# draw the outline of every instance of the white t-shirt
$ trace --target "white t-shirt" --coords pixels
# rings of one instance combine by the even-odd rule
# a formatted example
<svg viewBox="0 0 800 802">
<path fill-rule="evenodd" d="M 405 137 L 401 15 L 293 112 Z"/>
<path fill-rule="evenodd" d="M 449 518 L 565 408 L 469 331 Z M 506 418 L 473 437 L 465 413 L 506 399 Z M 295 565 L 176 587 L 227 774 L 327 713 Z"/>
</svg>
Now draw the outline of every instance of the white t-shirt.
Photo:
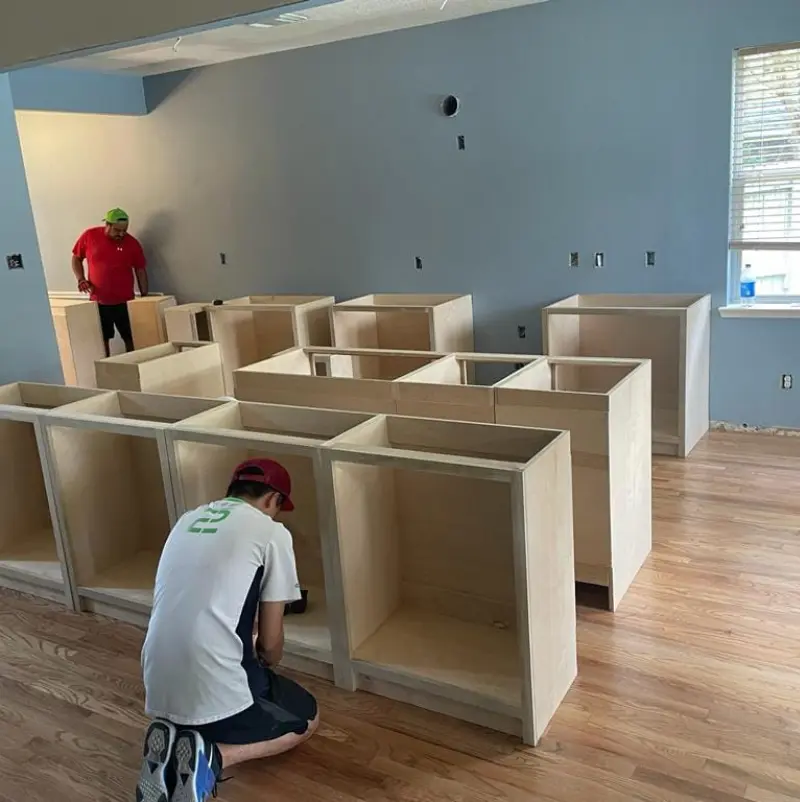
<svg viewBox="0 0 800 802">
<path fill-rule="evenodd" d="M 286 528 L 244 501 L 228 498 L 183 514 L 169 535 L 158 565 L 152 613 L 142 653 L 147 715 L 177 724 L 198 726 L 225 719 L 247 709 L 266 688 L 266 675 L 254 654 L 252 638 L 259 602 L 285 602 L 301 599 L 291 535 Z"/>
</svg>

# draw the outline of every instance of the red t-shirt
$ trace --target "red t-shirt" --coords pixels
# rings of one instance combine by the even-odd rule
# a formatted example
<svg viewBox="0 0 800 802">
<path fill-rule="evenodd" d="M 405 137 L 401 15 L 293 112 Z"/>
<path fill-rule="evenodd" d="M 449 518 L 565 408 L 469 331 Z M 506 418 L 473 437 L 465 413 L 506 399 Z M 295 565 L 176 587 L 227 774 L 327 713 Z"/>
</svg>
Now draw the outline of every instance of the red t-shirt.
<svg viewBox="0 0 800 802">
<path fill-rule="evenodd" d="M 127 233 L 121 240 L 113 240 L 106 235 L 104 226 L 87 229 L 80 237 L 73 248 L 73 254 L 81 259 L 86 259 L 88 263 L 87 280 L 95 287 L 89 299 L 104 305 L 122 304 L 134 299 L 134 269 L 146 269 L 146 260 L 143 250 L 137 239 Z"/>
</svg>

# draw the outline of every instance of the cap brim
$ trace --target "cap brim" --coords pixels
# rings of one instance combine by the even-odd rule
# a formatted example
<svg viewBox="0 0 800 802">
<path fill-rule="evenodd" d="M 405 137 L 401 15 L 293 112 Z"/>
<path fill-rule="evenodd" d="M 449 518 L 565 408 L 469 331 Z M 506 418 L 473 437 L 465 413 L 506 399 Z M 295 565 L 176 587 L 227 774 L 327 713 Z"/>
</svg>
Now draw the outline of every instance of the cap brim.
<svg viewBox="0 0 800 802">
<path fill-rule="evenodd" d="M 281 507 L 281 511 L 285 512 L 289 512 L 294 511 L 295 507 L 293 503 L 289 497 L 285 497 L 283 503 Z"/>
</svg>

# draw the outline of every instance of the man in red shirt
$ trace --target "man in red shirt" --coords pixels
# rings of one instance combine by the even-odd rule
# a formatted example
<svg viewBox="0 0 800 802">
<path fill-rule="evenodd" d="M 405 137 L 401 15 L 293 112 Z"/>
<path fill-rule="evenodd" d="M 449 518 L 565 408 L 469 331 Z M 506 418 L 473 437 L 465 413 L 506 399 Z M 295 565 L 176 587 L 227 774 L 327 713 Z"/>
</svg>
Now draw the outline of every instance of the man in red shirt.
<svg viewBox="0 0 800 802">
<path fill-rule="evenodd" d="M 124 210 L 117 208 L 108 212 L 104 219 L 104 226 L 90 228 L 81 235 L 73 248 L 72 267 L 80 292 L 90 293 L 90 299 L 97 302 L 99 311 L 106 356 L 110 354 L 109 345 L 116 328 L 128 351 L 134 351 L 133 340 L 127 302 L 134 299 L 134 272 L 139 287 L 140 295 L 144 297 L 148 294 L 148 283 L 144 253 L 139 241 L 127 233 L 129 218 Z M 84 272 L 84 259 L 88 265 L 88 279 Z"/>
</svg>

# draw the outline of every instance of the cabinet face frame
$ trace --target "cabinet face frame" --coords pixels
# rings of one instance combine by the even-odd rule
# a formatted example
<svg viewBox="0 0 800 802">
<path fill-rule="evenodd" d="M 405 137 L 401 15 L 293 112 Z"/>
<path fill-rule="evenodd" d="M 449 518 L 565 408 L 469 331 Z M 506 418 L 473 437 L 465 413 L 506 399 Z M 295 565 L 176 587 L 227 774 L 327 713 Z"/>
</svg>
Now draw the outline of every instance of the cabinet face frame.
<svg viewBox="0 0 800 802">
<path fill-rule="evenodd" d="M 211 398 L 220 398 L 225 392 L 220 345 L 212 342 L 169 342 L 127 353 L 98 360 L 95 365 L 98 385 L 105 389 Z"/>
<path fill-rule="evenodd" d="M 233 372 L 237 369 L 265 359 L 288 348 L 315 345 L 328 346 L 331 341 L 329 310 L 335 302 L 333 296 L 277 295 L 253 295 L 216 304 L 205 304 L 204 310 L 208 318 L 211 339 L 220 344 L 225 374 L 226 393 L 233 395 Z"/>
<path fill-rule="evenodd" d="M 652 360 L 653 402 L 653 453 L 685 458 L 709 429 L 710 317 L 711 295 L 645 295 L 574 295 L 542 309 L 544 351 L 553 356 L 593 356 L 647 358 Z"/>
<path fill-rule="evenodd" d="M 334 502 L 331 520 L 339 545 L 345 596 L 347 643 L 351 661 L 351 688 L 361 688 L 521 736 L 527 743 L 536 744 L 576 675 L 574 572 L 569 432 L 392 416 L 379 416 L 323 445 L 322 458 L 331 479 Z M 392 501 L 398 470 L 406 475 L 434 475 L 453 483 L 465 497 L 471 494 L 474 480 L 507 488 L 499 497 L 498 517 L 508 522 L 508 540 L 512 554 L 506 581 L 513 586 L 516 640 L 515 674 L 519 672 L 518 702 L 511 701 L 507 690 L 495 696 L 464 680 L 442 679 L 440 673 L 399 666 L 395 660 L 359 659 L 358 650 L 371 649 L 384 627 L 395 628 L 395 613 L 403 614 L 408 606 L 400 596 L 396 553 L 402 517 Z M 469 629 L 493 640 L 492 625 L 480 624 Z M 406 448 L 403 431 L 410 438 Z"/>
<path fill-rule="evenodd" d="M 373 413 L 393 413 L 397 411 L 394 377 L 439 359 L 443 354 L 417 351 L 322 347 L 291 348 L 268 359 L 240 369 L 234 372 L 235 396 L 242 400 L 348 410 Z"/>
<path fill-rule="evenodd" d="M 392 350 L 453 351 L 474 351 L 472 295 L 418 294 L 370 294 L 336 304 L 330 308 L 332 341 L 335 346 L 350 348 L 376 348 Z"/>
<path fill-rule="evenodd" d="M 37 576 L 10 566 L 0 568 L 0 585 L 63 603 L 70 609 L 78 609 L 68 568 L 62 531 L 59 527 L 46 436 L 40 419 L 46 411 L 71 404 L 76 401 L 101 395 L 103 391 L 93 389 L 28 382 L 19 382 L 0 387 L 0 427 L 4 423 L 11 423 L 30 428 L 34 438 L 33 442 L 17 427 L 11 427 L 2 435 L 11 439 L 10 448 L 34 449 L 33 459 L 39 463 L 44 496 L 37 501 L 46 505 L 42 519 L 49 519 L 55 550 L 55 555 L 61 569 L 61 580 L 56 580 L 43 572 Z M 30 508 L 34 503 L 33 490 L 29 488 L 17 498 L 29 514 L 36 511 Z M 9 503 L 14 504 L 15 498 L 10 498 Z M 4 458 L 12 459 L 7 452 Z M 24 459 L 30 459 L 31 455 L 26 454 Z"/>
<path fill-rule="evenodd" d="M 231 472 L 238 462 L 255 455 L 286 462 L 293 479 L 292 496 L 313 494 L 316 511 L 313 522 L 319 542 L 323 588 L 315 588 L 308 605 L 320 604 L 317 594 L 322 590 L 331 646 L 322 646 L 300 635 L 304 618 L 287 619 L 287 626 L 284 664 L 297 670 L 341 683 L 348 661 L 344 644 L 342 594 L 337 546 L 328 529 L 329 507 L 328 482 L 321 468 L 319 453 L 320 445 L 332 437 L 369 419 L 368 415 L 344 411 L 232 401 L 179 423 L 167 429 L 168 456 L 177 513 L 181 515 L 199 503 L 212 500 L 212 492 L 201 489 L 213 478 L 219 488 L 217 497 L 222 497 Z M 303 514 L 302 503 L 283 522 L 292 532 L 294 517 Z M 299 468 L 305 481 L 311 476 L 314 489 L 298 484 L 299 477 L 292 467 Z M 187 497 L 186 487 L 192 485 L 198 498 Z M 222 447 L 232 456 L 218 452 Z M 304 581 L 301 565 L 300 582 Z"/>
<path fill-rule="evenodd" d="M 91 493 L 96 491 L 101 503 L 105 493 L 115 496 L 122 510 L 128 503 L 138 510 L 135 490 L 139 482 L 148 483 L 148 493 L 163 494 L 163 508 L 154 500 L 141 499 L 142 510 L 154 504 L 155 516 L 163 510 L 163 532 L 150 531 L 132 534 L 165 539 L 177 519 L 168 458 L 165 432 L 173 422 L 213 408 L 223 402 L 203 399 L 118 391 L 102 392 L 56 409 L 40 413 L 54 512 L 61 536 L 73 602 L 77 608 L 103 614 L 143 626 L 147 624 L 153 595 L 144 588 L 140 592 L 120 587 L 117 591 L 85 582 L 87 577 L 94 580 L 110 566 L 116 544 L 121 555 L 129 541 L 107 541 L 98 532 L 118 533 L 116 524 L 97 524 L 98 516 L 110 514 L 90 501 Z M 90 527 L 73 532 L 71 524 L 78 510 Z M 95 553 L 94 542 L 104 544 L 102 554 L 108 558 L 108 565 L 98 568 L 101 557 Z M 154 456 L 158 471 L 143 470 L 136 460 L 146 459 L 151 462 Z M 93 470 L 96 474 L 96 485 L 85 484 Z M 111 448 L 111 438 L 122 438 L 116 441 L 118 452 Z M 123 480 L 126 475 L 134 481 L 128 489 Z M 104 484 L 107 479 L 111 484 L 107 490 Z M 122 555 L 120 565 L 128 558 Z M 72 484 L 77 473 L 78 481 Z"/>
</svg>

